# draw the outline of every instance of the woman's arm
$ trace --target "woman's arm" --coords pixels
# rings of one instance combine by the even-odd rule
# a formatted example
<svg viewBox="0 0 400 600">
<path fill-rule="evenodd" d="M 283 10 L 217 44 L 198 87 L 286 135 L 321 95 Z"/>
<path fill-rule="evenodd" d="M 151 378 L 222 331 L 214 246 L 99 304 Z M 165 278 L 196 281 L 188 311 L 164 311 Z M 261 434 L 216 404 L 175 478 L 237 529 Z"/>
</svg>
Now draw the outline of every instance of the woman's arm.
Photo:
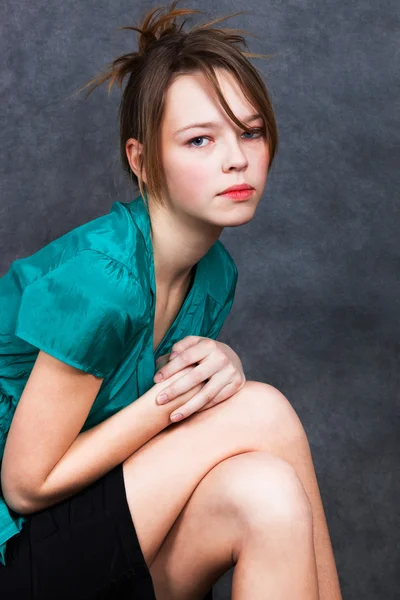
<svg viewBox="0 0 400 600">
<path fill-rule="evenodd" d="M 3 457 L 1 476 L 2 491 L 7 504 L 19 514 L 29 514 L 54 504 L 76 493 L 111 470 L 170 424 L 169 415 L 201 389 L 202 383 L 165 405 L 156 405 L 155 398 L 163 388 L 193 369 L 189 367 L 153 387 L 131 404 L 89 430 L 79 433 L 101 386 L 101 379 L 70 366 L 45 353 L 40 351 L 15 412 L 8 436 Z"/>
</svg>

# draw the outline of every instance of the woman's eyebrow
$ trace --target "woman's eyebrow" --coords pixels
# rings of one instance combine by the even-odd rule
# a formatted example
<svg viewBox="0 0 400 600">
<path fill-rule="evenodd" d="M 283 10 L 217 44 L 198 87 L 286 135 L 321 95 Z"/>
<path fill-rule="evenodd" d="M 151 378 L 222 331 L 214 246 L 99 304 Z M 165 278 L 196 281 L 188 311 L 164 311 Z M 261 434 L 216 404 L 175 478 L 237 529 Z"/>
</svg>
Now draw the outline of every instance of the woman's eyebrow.
<svg viewBox="0 0 400 600">
<path fill-rule="evenodd" d="M 209 121 L 210 122 L 197 123 L 193 123 L 186 126 L 176 131 L 173 135 L 174 137 L 183 132 L 189 129 L 194 128 L 221 128 L 221 123 Z M 246 123 L 247 122 L 249 123 L 259 118 L 261 118 L 261 114 L 253 114 L 247 117 L 240 120 Z"/>
</svg>

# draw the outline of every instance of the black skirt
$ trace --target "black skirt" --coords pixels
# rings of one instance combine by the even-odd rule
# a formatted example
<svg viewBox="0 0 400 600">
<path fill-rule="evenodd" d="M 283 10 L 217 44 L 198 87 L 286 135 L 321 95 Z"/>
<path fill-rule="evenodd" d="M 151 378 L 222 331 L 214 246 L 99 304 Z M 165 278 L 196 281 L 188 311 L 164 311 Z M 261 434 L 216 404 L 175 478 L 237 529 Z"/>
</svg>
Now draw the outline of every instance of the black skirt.
<svg viewBox="0 0 400 600">
<path fill-rule="evenodd" d="M 118 465 L 110 472 L 77 494 L 51 507 L 30 515 L 21 532 L 8 541 L 6 552 L 6 566 L 0 565 L 0 600 L 126 600 L 156 600 L 150 572 L 145 561 L 137 536 L 126 498 L 122 465 Z M 212 600 L 212 589 L 203 600 Z"/>
</svg>

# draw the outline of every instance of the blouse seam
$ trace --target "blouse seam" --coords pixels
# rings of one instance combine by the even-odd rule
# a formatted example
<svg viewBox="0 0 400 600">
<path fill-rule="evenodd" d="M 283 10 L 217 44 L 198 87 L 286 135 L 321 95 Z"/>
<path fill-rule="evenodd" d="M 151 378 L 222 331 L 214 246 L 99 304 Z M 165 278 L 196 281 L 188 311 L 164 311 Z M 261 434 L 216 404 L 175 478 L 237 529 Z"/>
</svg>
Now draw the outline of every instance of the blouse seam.
<svg viewBox="0 0 400 600">
<path fill-rule="evenodd" d="M 138 279 L 127 265 L 121 261 L 112 257 L 105 253 L 91 248 L 85 248 L 78 251 L 74 254 L 61 263 L 60 263 L 47 271 L 35 279 L 30 280 L 24 287 L 24 289 L 28 287 L 32 284 L 38 282 L 43 278 L 50 274 L 58 268 L 61 267 L 77 257 L 82 253 L 87 251 L 91 252 L 95 252 L 113 261 L 122 265 L 126 268 L 133 278 L 135 282 L 139 284 L 139 280 Z"/>
<path fill-rule="evenodd" d="M 127 264 L 107 254 L 96 249 L 89 248 L 85 248 L 80 250 L 77 254 L 87 251 L 91 252 L 95 252 L 110 259 L 111 260 L 125 267 L 132 276 L 134 279 L 136 283 L 140 283 L 138 279 L 131 269 L 129 268 Z"/>
</svg>

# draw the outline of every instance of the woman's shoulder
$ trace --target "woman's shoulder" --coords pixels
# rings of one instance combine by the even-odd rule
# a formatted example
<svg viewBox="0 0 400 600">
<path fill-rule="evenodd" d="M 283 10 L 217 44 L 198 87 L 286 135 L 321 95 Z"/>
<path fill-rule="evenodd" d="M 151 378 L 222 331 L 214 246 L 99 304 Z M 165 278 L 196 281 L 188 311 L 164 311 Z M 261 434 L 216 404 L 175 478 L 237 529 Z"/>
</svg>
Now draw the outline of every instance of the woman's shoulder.
<svg viewBox="0 0 400 600">
<path fill-rule="evenodd" d="M 15 348 L 22 352 L 21 342 L 48 353 L 62 361 L 99 377 L 106 377 L 113 371 L 123 358 L 126 348 L 136 339 L 137 333 L 147 325 L 151 300 L 146 281 L 137 277 L 135 262 L 129 255 L 128 237 L 134 235 L 124 222 L 124 213 L 119 214 L 114 211 L 109 215 L 105 215 L 81 226 L 48 244 L 31 256 L 15 261 L 7 273 L 0 280 L 0 334 L 15 343 Z M 132 251 L 141 254 L 140 239 Z"/>
<path fill-rule="evenodd" d="M 76 227 L 50 242 L 29 256 L 16 259 L 10 266 L 9 270 L 0 280 L 0 284 L 7 285 L 7 279 L 18 278 L 21 288 L 49 274 L 56 269 L 58 274 L 73 272 L 78 278 L 81 269 L 85 270 L 91 265 L 106 278 L 113 278 L 116 274 L 120 279 L 127 278 L 135 278 L 143 286 L 145 281 L 138 277 L 140 264 L 145 253 L 145 246 L 142 239 L 121 202 L 114 202 L 109 213 L 96 218 Z"/>
</svg>

